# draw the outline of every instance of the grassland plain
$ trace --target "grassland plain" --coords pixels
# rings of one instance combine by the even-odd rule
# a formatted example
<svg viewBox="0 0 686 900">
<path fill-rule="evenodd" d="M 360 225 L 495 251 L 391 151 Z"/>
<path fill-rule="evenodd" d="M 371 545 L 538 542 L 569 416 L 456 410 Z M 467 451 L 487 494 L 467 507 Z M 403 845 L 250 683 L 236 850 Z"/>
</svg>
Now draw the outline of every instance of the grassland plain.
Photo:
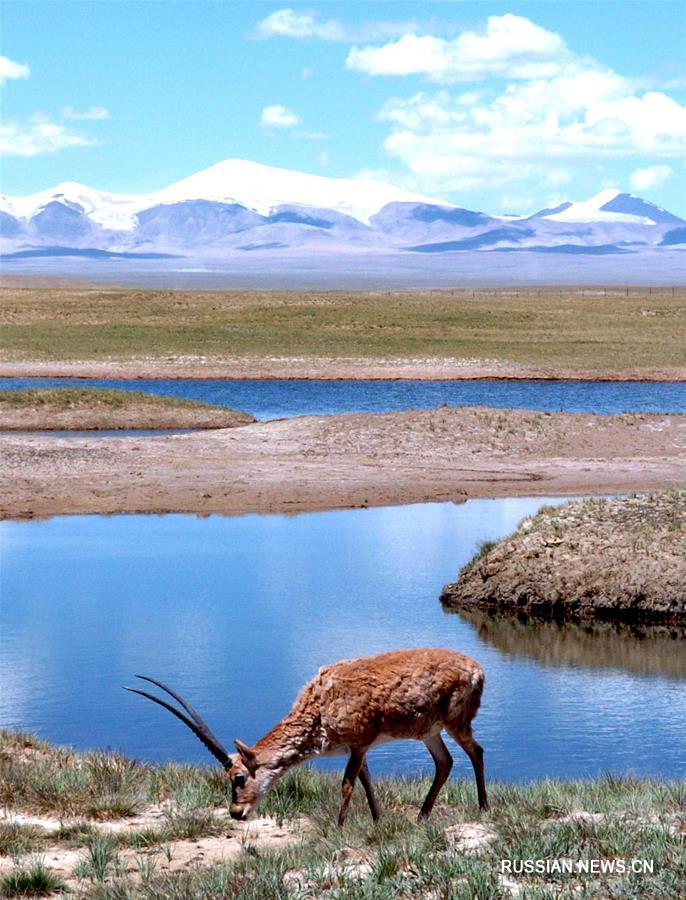
<svg viewBox="0 0 686 900">
<path fill-rule="evenodd" d="M 342 829 L 335 827 L 340 778 L 303 768 L 292 771 L 267 798 L 254 822 L 236 823 L 228 818 L 229 791 L 220 769 L 174 764 L 147 766 L 114 753 L 77 753 L 67 748 L 51 746 L 28 735 L 0 732 L 0 784 L 3 812 L 0 822 L 0 885 L 5 897 L 57 893 L 93 900 L 202 900 L 331 897 L 340 900 L 385 900 L 424 898 L 433 900 L 593 898 L 646 898 L 681 900 L 686 866 L 686 782 L 605 777 L 577 782 L 543 781 L 528 785 L 491 784 L 491 813 L 478 814 L 472 781 L 452 780 L 446 786 L 430 821 L 416 823 L 416 812 L 429 780 L 378 779 L 378 794 L 384 810 L 381 821 L 372 825 L 362 796 L 355 795 L 349 823 Z M 501 861 L 541 860 L 544 872 L 503 872 Z M 572 872 L 556 871 L 555 861 L 571 861 Z M 605 871 L 585 872 L 581 869 L 593 859 Z M 653 868 L 652 874 L 643 870 L 643 861 Z"/>
<path fill-rule="evenodd" d="M 200 429 L 233 427 L 254 422 L 254 416 L 228 408 L 221 408 L 200 402 L 144 393 L 95 388 L 64 387 L 60 388 L 37 388 L 17 390 L 0 390 L 0 431 L 132 429 Z"/>
<path fill-rule="evenodd" d="M 87 286 L 22 287 L 21 279 L 0 285 L 1 374 L 76 374 L 127 377 L 425 377 L 429 378 L 526 377 L 686 378 L 686 289 L 618 289 L 551 288 L 397 292 L 195 292 L 153 291 Z"/>
</svg>

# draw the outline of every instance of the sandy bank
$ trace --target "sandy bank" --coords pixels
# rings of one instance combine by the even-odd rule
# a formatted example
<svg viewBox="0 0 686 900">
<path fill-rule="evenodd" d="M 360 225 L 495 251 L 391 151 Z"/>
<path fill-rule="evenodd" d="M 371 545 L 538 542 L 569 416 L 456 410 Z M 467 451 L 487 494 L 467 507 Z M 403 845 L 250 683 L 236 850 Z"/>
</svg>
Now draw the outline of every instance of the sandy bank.
<svg viewBox="0 0 686 900">
<path fill-rule="evenodd" d="M 576 501 L 557 508 L 547 508 L 523 522 L 515 534 L 485 550 L 463 569 L 456 583 L 445 586 L 441 599 L 445 607 L 488 610 L 575 619 L 616 619 L 633 622 L 686 623 L 686 490 L 661 492 L 645 496 L 616 499 Z"/>
<path fill-rule="evenodd" d="M 33 377 L 119 379 L 136 380 L 149 379 L 324 380 L 424 380 L 428 381 L 499 380 L 597 381 L 612 382 L 619 381 L 654 382 L 661 381 L 686 382 L 686 366 L 621 369 L 592 369 L 544 366 L 529 366 L 500 360 L 447 358 L 398 358 L 376 359 L 359 357 L 341 358 L 307 357 L 190 357 L 156 358 L 141 358 L 101 360 L 49 361 L 42 360 L 0 361 L 0 377 Z"/>
<path fill-rule="evenodd" d="M 295 512 L 433 501 L 462 501 L 468 497 L 618 493 L 681 485 L 686 471 L 686 417 L 679 415 L 636 415 L 606 416 L 538 413 L 519 410 L 446 408 L 375 415 L 364 414 L 306 417 L 252 424 L 241 428 L 156 438 L 53 438 L 49 436 L 1 436 L 0 514 L 6 518 L 24 518 L 68 513 L 181 512 L 236 514 L 250 512 Z"/>
</svg>

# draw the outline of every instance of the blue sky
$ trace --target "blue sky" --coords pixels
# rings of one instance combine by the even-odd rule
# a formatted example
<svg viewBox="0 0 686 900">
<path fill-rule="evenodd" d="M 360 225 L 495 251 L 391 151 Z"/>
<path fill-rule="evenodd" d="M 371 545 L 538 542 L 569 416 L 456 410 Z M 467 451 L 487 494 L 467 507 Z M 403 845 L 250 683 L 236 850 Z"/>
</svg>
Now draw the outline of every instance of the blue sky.
<svg viewBox="0 0 686 900">
<path fill-rule="evenodd" d="M 582 199 L 608 186 L 628 190 L 686 216 L 686 4 L 679 2 L 459 2 L 249 3 L 235 2 L 6 2 L 2 19 L 3 192 L 23 195 L 70 179 L 115 192 L 153 191 L 226 158 L 235 157 L 337 177 L 367 173 L 471 208 L 497 212 L 524 213 L 567 198 Z"/>
</svg>

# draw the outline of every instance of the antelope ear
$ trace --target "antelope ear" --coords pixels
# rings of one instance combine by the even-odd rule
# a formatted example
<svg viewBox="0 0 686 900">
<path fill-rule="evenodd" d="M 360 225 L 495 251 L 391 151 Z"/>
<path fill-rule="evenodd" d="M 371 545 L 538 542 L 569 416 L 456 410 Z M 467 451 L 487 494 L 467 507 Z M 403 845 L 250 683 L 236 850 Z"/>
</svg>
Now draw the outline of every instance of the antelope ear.
<svg viewBox="0 0 686 900">
<path fill-rule="evenodd" d="M 257 767 L 256 754 L 249 746 L 240 740 L 236 739 L 234 742 L 236 748 L 240 755 L 243 762 L 253 776 Z"/>
</svg>

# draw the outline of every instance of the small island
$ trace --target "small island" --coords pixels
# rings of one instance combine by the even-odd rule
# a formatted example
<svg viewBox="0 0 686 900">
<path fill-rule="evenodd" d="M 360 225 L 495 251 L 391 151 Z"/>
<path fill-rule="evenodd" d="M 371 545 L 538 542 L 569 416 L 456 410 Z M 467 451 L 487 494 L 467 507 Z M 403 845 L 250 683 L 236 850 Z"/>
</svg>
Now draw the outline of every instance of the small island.
<svg viewBox="0 0 686 900">
<path fill-rule="evenodd" d="M 462 570 L 457 581 L 444 587 L 440 600 L 445 608 L 523 614 L 534 617 L 573 620 L 608 619 L 629 622 L 682 623 L 686 622 L 686 489 L 623 498 L 574 501 L 559 507 L 546 506 L 537 515 L 522 522 L 514 534 L 494 544 L 486 544 Z"/>
<path fill-rule="evenodd" d="M 229 428 L 252 423 L 256 421 L 250 414 L 232 409 L 180 398 L 140 392 L 88 387 L 60 387 L 56 388 L 36 388 L 0 391 L 0 431 L 128 430 L 209 429 Z"/>
</svg>

